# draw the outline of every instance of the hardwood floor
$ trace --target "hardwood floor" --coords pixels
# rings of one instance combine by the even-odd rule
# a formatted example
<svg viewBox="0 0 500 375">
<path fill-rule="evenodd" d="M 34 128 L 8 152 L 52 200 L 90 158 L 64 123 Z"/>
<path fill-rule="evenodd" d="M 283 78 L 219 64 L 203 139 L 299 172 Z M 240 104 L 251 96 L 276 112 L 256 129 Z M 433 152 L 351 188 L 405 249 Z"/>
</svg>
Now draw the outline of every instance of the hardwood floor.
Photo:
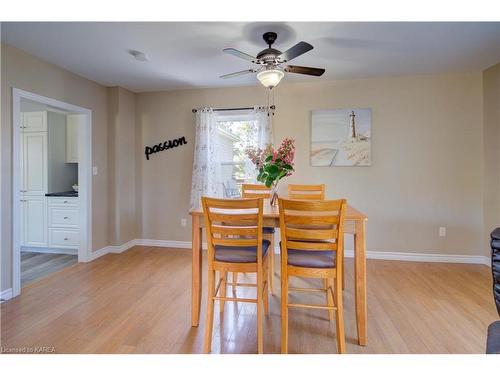
<svg viewBox="0 0 500 375">
<path fill-rule="evenodd" d="M 26 285 L 26 284 L 37 280 L 47 275 L 60 270 L 70 265 L 77 263 L 77 255 L 58 254 L 40 253 L 25 251 L 21 251 L 21 285 Z"/>
<path fill-rule="evenodd" d="M 75 264 L 24 287 L 22 295 L 1 305 L 1 346 L 5 348 L 33 346 L 54 346 L 56 353 L 202 353 L 206 295 L 203 300 L 201 325 L 192 329 L 190 308 L 191 252 L 186 250 L 145 247 L 136 247 L 122 254 L 109 254 L 93 262 Z M 487 266 L 368 260 L 368 346 L 357 346 L 353 293 L 353 259 L 346 259 L 346 288 L 344 293 L 346 344 L 346 353 L 484 353 L 487 325 L 498 318 L 493 302 L 490 270 Z M 255 304 L 227 303 L 223 317 L 223 325 L 219 324 L 220 313 L 216 304 L 212 353 L 257 353 Z M 289 315 L 289 353 L 336 353 L 335 334 L 335 323 L 328 321 L 326 312 L 317 310 L 292 309 Z M 280 353 L 280 318 L 279 281 L 275 279 L 276 295 L 270 297 L 270 313 L 264 320 L 264 353 Z M 297 294 L 292 294 L 292 299 L 313 303 L 322 302 L 324 295 Z M 253 295 L 254 290 L 238 291 L 238 295 Z M 312 280 L 295 286 L 316 285 Z M 246 282 L 247 276 L 240 274 L 240 282 Z"/>
</svg>

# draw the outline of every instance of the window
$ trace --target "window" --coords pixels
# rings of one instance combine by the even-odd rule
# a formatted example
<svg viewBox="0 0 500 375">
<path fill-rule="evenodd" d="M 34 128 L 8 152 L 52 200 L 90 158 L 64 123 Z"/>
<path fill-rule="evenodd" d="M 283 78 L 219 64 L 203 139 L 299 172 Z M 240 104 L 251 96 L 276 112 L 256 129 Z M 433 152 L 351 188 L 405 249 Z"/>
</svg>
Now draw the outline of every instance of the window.
<svg viewBox="0 0 500 375">
<path fill-rule="evenodd" d="M 193 164 L 193 175 L 191 189 L 191 199 L 190 204 L 191 210 L 200 209 L 202 196 L 236 198 L 241 196 L 241 185 L 245 182 L 255 182 L 257 174 L 254 166 L 245 154 L 246 148 L 250 146 L 262 148 L 272 142 L 272 125 L 266 107 L 256 107 L 247 111 L 215 111 L 209 108 L 200 109 L 196 113 L 196 141 Z"/>
<path fill-rule="evenodd" d="M 216 118 L 217 134 L 217 146 L 220 163 L 220 171 L 223 195 L 227 198 L 236 198 L 241 196 L 241 185 L 246 182 L 255 182 L 256 174 L 255 168 L 249 161 L 246 156 L 245 151 L 249 146 L 257 147 L 259 139 L 259 131 L 257 122 L 251 114 L 230 112 L 232 113 L 218 114 Z"/>
</svg>

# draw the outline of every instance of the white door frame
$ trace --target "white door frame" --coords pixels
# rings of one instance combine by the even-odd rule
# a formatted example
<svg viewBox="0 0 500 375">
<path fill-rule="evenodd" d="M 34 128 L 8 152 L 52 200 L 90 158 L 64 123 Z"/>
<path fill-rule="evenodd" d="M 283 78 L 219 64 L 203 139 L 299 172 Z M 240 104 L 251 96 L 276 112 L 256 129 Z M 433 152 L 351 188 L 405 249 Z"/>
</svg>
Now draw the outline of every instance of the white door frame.
<svg viewBox="0 0 500 375">
<path fill-rule="evenodd" d="M 12 200 L 12 229 L 12 254 L 13 264 L 12 273 L 13 277 L 12 284 L 13 298 L 21 293 L 20 244 L 21 211 L 20 174 L 20 163 L 21 159 L 20 140 L 21 133 L 20 129 L 21 105 L 21 100 L 26 99 L 48 105 L 68 112 L 86 115 L 86 122 L 79 131 L 78 146 L 79 164 L 78 168 L 79 190 L 80 228 L 80 244 L 78 250 L 78 262 L 86 262 L 91 260 L 92 244 L 92 137 L 91 133 L 92 123 L 92 111 L 88 109 L 15 88 L 12 88 L 12 127 L 13 141 Z"/>
</svg>

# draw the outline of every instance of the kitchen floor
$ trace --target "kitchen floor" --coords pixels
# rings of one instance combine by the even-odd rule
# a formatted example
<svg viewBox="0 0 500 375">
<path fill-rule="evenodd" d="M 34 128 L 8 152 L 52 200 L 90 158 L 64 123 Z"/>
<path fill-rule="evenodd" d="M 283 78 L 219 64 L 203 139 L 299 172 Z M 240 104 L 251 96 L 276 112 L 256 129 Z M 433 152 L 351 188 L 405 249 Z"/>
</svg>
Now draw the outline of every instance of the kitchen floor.
<svg viewBox="0 0 500 375">
<path fill-rule="evenodd" d="M 27 251 L 21 251 L 21 285 L 23 286 L 28 283 L 38 280 L 46 276 L 76 263 L 77 263 L 77 255 L 40 253 Z"/>
</svg>

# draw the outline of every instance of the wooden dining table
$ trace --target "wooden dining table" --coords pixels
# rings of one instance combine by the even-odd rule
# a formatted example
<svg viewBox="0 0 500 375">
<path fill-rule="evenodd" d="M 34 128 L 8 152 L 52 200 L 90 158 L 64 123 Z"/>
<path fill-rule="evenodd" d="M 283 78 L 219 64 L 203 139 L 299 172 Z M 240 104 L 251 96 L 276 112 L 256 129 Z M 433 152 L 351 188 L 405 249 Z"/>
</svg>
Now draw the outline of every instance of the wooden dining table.
<svg viewBox="0 0 500 375">
<path fill-rule="evenodd" d="M 366 251 L 365 224 L 368 218 L 367 216 L 353 207 L 348 205 L 346 210 L 344 227 L 345 233 L 349 233 L 354 235 L 354 274 L 355 296 L 355 305 L 358 340 L 358 344 L 363 346 L 367 344 L 367 300 L 366 291 L 367 287 L 366 282 Z M 202 289 L 202 232 L 204 225 L 204 218 L 202 209 L 189 212 L 192 218 L 192 326 L 196 328 L 199 324 Z M 264 222 L 264 226 L 279 228 L 279 212 L 278 207 L 265 204 L 263 214 Z"/>
</svg>

